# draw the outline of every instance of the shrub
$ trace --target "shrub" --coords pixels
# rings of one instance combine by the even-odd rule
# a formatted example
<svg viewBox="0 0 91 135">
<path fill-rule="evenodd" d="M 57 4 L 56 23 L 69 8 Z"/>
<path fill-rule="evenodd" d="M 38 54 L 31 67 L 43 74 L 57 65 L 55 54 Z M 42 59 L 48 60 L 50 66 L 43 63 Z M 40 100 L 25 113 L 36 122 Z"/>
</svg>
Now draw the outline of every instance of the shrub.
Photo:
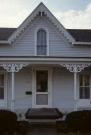
<svg viewBox="0 0 91 135">
<path fill-rule="evenodd" d="M 59 120 L 61 121 L 57 121 L 56 125 L 57 127 L 57 131 L 60 133 L 66 133 L 70 132 L 65 121 L 63 120 Z"/>
<path fill-rule="evenodd" d="M 22 135 L 28 134 L 26 133 L 29 132 L 30 130 L 30 125 L 28 121 L 23 121 L 25 120 L 21 121 L 18 121 L 17 124 L 17 132 Z"/>
<path fill-rule="evenodd" d="M 17 119 L 17 115 L 15 113 L 8 110 L 0 110 L 0 133 L 4 132 L 8 132 L 6 131 L 10 132 L 15 130 L 16 126 Z"/>
<path fill-rule="evenodd" d="M 66 117 L 66 121 L 68 128 L 69 128 L 73 131 L 87 132 L 91 132 L 91 110 L 84 110 L 82 111 L 76 111 L 69 113 Z"/>
</svg>

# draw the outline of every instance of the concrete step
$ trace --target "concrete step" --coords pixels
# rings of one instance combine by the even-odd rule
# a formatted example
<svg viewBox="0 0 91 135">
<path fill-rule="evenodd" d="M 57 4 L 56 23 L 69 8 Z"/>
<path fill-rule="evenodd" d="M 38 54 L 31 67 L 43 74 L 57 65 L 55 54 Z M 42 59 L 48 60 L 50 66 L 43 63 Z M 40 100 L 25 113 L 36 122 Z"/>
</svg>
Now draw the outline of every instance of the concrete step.
<svg viewBox="0 0 91 135">
<path fill-rule="evenodd" d="M 48 127 L 50 128 L 46 127 L 33 127 L 31 132 L 32 134 L 33 135 L 57 135 L 57 129 L 56 128 Z"/>
<path fill-rule="evenodd" d="M 52 126 L 52 125 L 56 126 L 56 120 L 54 119 L 32 119 L 31 121 L 30 119 L 30 124 L 33 125 L 48 125 Z"/>
</svg>

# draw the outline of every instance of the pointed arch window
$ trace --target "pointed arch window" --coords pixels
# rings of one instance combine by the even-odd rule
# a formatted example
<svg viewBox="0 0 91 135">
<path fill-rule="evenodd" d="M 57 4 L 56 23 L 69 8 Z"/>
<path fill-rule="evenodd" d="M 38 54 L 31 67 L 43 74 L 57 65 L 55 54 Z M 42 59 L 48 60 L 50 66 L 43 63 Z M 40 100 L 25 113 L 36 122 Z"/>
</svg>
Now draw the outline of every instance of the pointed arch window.
<svg viewBox="0 0 91 135">
<path fill-rule="evenodd" d="M 45 30 L 43 29 L 39 29 L 37 32 L 37 55 L 47 55 L 47 34 Z"/>
</svg>

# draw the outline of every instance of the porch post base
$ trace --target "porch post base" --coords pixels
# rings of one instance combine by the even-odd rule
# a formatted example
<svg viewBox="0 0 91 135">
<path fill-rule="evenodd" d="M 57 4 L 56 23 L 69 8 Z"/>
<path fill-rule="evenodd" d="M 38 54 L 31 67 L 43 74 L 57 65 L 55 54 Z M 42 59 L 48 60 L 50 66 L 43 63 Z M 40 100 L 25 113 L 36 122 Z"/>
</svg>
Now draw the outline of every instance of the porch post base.
<svg viewBox="0 0 91 135">
<path fill-rule="evenodd" d="M 15 104 L 15 100 L 12 100 L 11 103 L 11 111 L 15 112 L 13 111 L 15 111 L 15 106 L 14 108 Z"/>
</svg>

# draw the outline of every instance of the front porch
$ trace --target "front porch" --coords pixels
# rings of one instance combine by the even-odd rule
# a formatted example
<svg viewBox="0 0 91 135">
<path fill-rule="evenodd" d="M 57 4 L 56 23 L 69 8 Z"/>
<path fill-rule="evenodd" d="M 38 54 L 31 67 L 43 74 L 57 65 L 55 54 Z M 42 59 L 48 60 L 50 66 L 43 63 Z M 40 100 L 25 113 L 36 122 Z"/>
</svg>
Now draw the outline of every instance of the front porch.
<svg viewBox="0 0 91 135">
<path fill-rule="evenodd" d="M 22 63 L 24 64 L 18 63 L 12 64 L 6 64 L 8 63 L 1 64 L 1 70 L 3 74 L 4 72 L 4 94 L 3 99 L 0 100 L 0 104 L 1 106 L 0 108 L 6 108 L 11 110 L 17 112 L 18 116 L 22 115 L 23 119 L 26 111 L 30 108 L 59 108 L 62 112 L 66 114 L 68 112 L 79 109 L 90 109 L 91 107 L 91 92 L 90 88 L 91 84 L 91 72 L 90 63 L 86 63 L 80 62 L 79 65 L 76 61 L 75 63 L 71 62 L 70 63 L 66 62 L 56 62 L 48 63 L 40 62 L 38 63 L 34 62 L 32 63 Z M 45 91 L 38 90 L 40 86 L 35 82 L 39 80 L 36 73 L 40 73 L 36 71 L 48 71 L 46 77 L 47 75 L 45 83 L 46 86 L 44 87 L 41 86 Z M 88 75 L 89 77 L 87 78 L 90 78 L 85 80 L 90 82 L 86 85 L 86 87 L 90 90 L 86 90 L 89 92 L 80 92 L 81 87 L 84 87 L 85 90 L 85 85 L 84 86 L 80 86 L 80 76 L 82 75 Z"/>
</svg>

